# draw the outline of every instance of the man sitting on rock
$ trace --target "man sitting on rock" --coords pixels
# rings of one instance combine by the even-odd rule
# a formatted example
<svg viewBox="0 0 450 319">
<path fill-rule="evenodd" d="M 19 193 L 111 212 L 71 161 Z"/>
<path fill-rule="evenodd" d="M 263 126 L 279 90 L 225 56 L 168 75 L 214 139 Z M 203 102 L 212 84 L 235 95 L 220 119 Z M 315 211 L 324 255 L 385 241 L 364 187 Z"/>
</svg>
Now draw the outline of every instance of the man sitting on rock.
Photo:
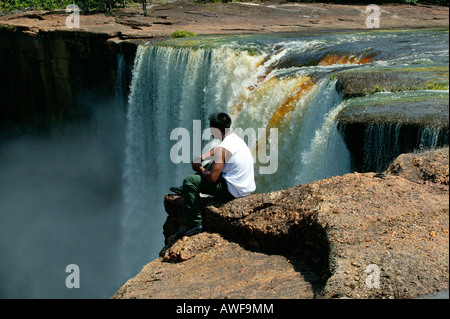
<svg viewBox="0 0 450 319">
<path fill-rule="evenodd" d="M 176 237 L 190 236 L 202 232 L 201 200 L 200 193 L 211 195 L 219 199 L 228 200 L 249 195 L 255 191 L 256 187 L 254 179 L 254 171 L 253 158 L 250 150 L 244 141 L 238 136 L 230 131 L 232 121 L 229 115 L 225 113 L 215 113 L 210 115 L 209 119 L 211 128 L 220 131 L 221 137 L 221 141 L 214 149 L 198 158 L 194 158 L 192 165 L 193 170 L 197 172 L 196 174 L 187 176 L 184 180 L 182 189 L 184 221 L 186 225 L 186 229 L 178 233 Z M 203 167 L 201 162 L 213 156 L 213 161 Z"/>
</svg>

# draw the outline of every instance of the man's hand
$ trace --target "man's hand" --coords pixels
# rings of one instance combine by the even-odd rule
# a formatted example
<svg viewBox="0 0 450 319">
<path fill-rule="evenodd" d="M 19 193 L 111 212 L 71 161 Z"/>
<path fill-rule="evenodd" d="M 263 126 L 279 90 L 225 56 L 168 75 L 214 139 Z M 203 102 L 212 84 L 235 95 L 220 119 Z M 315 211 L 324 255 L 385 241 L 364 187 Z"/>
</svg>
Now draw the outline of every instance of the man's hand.
<svg viewBox="0 0 450 319">
<path fill-rule="evenodd" d="M 194 163 L 193 161 L 192 166 L 193 170 L 198 172 L 204 178 L 208 181 L 212 183 L 215 183 L 218 179 L 222 170 L 226 156 L 226 150 L 222 148 L 218 148 L 215 153 L 214 156 L 215 156 L 214 161 L 209 171 L 207 171 L 200 165 L 202 164 Z M 231 154 L 228 155 L 231 156 Z"/>
<path fill-rule="evenodd" d="M 201 166 L 201 161 L 196 162 L 195 160 L 190 164 L 192 165 L 192 169 L 197 172 L 200 172 L 202 165 Z"/>
<path fill-rule="evenodd" d="M 193 163 L 200 163 L 204 160 L 203 157 L 204 156 L 195 156 L 193 159 Z"/>
<path fill-rule="evenodd" d="M 193 170 L 197 172 L 201 171 L 200 170 L 201 165 L 202 167 L 201 163 L 203 159 L 202 156 L 196 156 L 193 158 L 193 162 L 191 163 L 192 167 Z"/>
</svg>

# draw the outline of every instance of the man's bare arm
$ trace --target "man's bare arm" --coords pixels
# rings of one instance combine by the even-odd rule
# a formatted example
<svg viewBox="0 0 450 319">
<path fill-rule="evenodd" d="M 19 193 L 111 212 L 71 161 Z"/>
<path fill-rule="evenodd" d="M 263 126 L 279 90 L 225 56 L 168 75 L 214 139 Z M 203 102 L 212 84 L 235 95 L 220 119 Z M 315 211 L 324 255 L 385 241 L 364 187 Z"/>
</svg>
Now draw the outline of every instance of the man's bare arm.
<svg viewBox="0 0 450 319">
<path fill-rule="evenodd" d="M 215 148 L 212 149 L 208 152 L 202 155 L 201 157 L 201 161 L 203 161 L 209 158 L 214 156 L 215 152 Z"/>
<path fill-rule="evenodd" d="M 215 153 L 214 156 L 214 161 L 209 171 L 208 171 L 200 165 L 198 164 L 193 163 L 193 164 L 192 168 L 196 171 L 200 173 L 200 175 L 210 182 L 215 183 L 218 179 L 222 170 L 224 164 L 228 155 L 226 150 L 223 148 L 217 148 Z"/>
<path fill-rule="evenodd" d="M 193 162 L 194 163 L 201 163 L 201 162 L 214 156 L 215 152 L 215 149 L 213 148 L 208 152 L 200 156 L 198 156 L 194 157 Z"/>
</svg>

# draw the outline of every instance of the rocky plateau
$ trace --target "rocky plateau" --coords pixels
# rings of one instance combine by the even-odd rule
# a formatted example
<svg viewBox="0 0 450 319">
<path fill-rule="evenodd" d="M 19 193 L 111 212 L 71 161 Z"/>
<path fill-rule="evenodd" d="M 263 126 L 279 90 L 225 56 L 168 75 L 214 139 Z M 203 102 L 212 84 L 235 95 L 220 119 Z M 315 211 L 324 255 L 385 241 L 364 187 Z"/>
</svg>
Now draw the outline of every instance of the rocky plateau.
<svg viewBox="0 0 450 319">
<path fill-rule="evenodd" d="M 373 298 L 413 298 L 448 289 L 449 237 L 449 148 L 444 148 L 420 153 L 403 154 L 392 163 L 383 176 L 370 173 L 351 173 L 264 194 L 256 194 L 224 203 L 206 200 L 203 213 L 206 232 L 174 241 L 173 235 L 182 225 L 181 197 L 174 195 L 165 195 L 165 205 L 168 216 L 164 229 L 166 244 L 157 259 L 144 266 L 142 271 L 123 285 L 111 298 Z"/>
</svg>

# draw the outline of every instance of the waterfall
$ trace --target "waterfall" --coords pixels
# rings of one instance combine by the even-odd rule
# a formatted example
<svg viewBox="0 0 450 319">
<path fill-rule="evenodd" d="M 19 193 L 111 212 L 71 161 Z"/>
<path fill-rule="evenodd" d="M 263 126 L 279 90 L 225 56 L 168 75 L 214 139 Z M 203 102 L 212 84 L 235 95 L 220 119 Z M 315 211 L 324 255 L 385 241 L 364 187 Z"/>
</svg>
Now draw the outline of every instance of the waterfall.
<svg viewBox="0 0 450 319">
<path fill-rule="evenodd" d="M 362 171 L 369 172 L 367 171 L 383 172 L 393 160 L 401 154 L 416 151 L 422 151 L 431 149 L 448 144 L 448 129 L 439 126 L 427 125 L 392 123 L 371 123 L 366 126 L 364 139 Z"/>
<path fill-rule="evenodd" d="M 117 58 L 116 87 L 116 98 L 121 104 L 124 99 L 124 68 L 125 66 L 124 55 L 123 53 L 119 53 L 117 54 Z"/>
<path fill-rule="evenodd" d="M 441 140 L 442 140 L 441 135 L 446 134 L 447 136 L 447 142 L 448 140 L 448 129 L 446 133 L 441 127 L 437 126 L 424 126 L 420 128 L 418 136 L 418 150 L 423 151 L 429 149 L 433 149 L 443 144 Z"/>
<path fill-rule="evenodd" d="M 346 107 L 346 102 L 342 101 L 342 97 L 338 95 L 335 89 L 335 83 L 333 80 L 327 88 L 328 94 L 321 97 L 327 97 L 329 103 L 324 103 L 319 101 L 319 105 L 330 105 L 329 109 L 324 113 L 323 122 L 317 121 L 316 123 L 322 124 L 319 128 L 315 130 L 314 135 L 311 141 L 311 146 L 301 153 L 303 168 L 298 170 L 299 174 L 296 179 L 301 183 L 309 182 L 333 176 L 345 174 L 352 171 L 350 155 L 342 136 L 338 130 L 337 123 L 334 121 L 340 111 Z M 331 94 L 332 98 L 329 97 Z"/>
<path fill-rule="evenodd" d="M 336 90 L 336 82 L 329 77 L 318 77 L 306 68 L 286 69 L 274 68 L 286 52 L 278 51 L 273 53 L 257 52 L 226 45 L 215 47 L 181 47 L 162 45 L 144 46 L 138 46 L 133 72 L 128 104 L 126 139 L 127 144 L 124 173 L 124 194 L 125 208 L 121 222 L 122 232 L 122 267 L 126 276 L 136 273 L 145 263 L 154 258 L 161 248 L 163 243 L 162 226 L 166 218 L 163 205 L 163 198 L 171 186 L 179 186 L 185 176 L 192 172 L 189 164 L 173 164 L 168 155 L 175 142 L 168 137 L 175 128 L 185 128 L 191 133 L 195 130 L 193 120 L 200 120 L 205 127 L 208 114 L 217 111 L 226 111 L 233 117 L 233 128 L 250 129 L 264 129 L 267 135 L 262 137 L 271 143 L 278 142 L 277 169 L 274 174 L 259 174 L 259 167 L 266 165 L 255 158 L 255 172 L 258 192 L 275 190 L 350 171 L 350 157 L 333 120 L 342 107 L 342 98 Z M 268 133 L 275 127 L 278 133 L 277 141 Z M 248 146 L 256 150 L 256 144 Z M 267 154 L 272 149 L 267 145 Z"/>
<path fill-rule="evenodd" d="M 239 36 L 219 37 L 215 36 L 168 40 L 156 44 L 139 46 L 135 57 L 128 100 L 123 192 L 125 208 L 121 219 L 122 235 L 122 267 L 126 278 L 136 273 L 142 265 L 156 257 L 163 244 L 162 226 L 166 218 L 163 203 L 164 194 L 173 186 L 180 186 L 184 177 L 192 172 L 189 162 L 174 164 L 170 155 L 185 152 L 183 147 L 172 153 L 178 135 L 173 133 L 177 128 L 179 137 L 188 139 L 188 155 L 179 157 L 191 159 L 194 153 L 198 153 L 210 140 L 203 140 L 202 130 L 206 128 L 208 115 L 213 112 L 227 111 L 233 119 L 233 129 L 245 139 L 254 154 L 257 192 L 267 192 L 350 172 L 352 163 L 346 146 L 334 120 L 347 103 L 336 89 L 333 73 L 353 68 L 375 68 L 401 64 L 421 65 L 426 57 L 428 62 L 448 63 L 448 51 L 443 51 L 436 57 L 435 43 L 448 43 L 448 34 L 438 33 L 439 41 L 432 37 L 414 33 L 375 32 L 369 35 L 364 33 L 339 34 Z M 432 147 L 448 139 L 448 129 L 442 133 L 432 128 L 425 128 L 418 132 L 404 125 L 378 124 L 368 126 L 365 132 L 365 157 L 359 160 L 379 171 L 391 157 L 410 146 L 411 136 L 416 136 L 418 141 L 413 142 L 415 149 Z M 411 59 L 407 38 L 420 43 L 421 54 Z"/>
<path fill-rule="evenodd" d="M 366 127 L 365 134 L 364 154 L 363 165 L 363 171 L 372 171 L 381 172 L 385 169 L 387 164 L 394 158 L 400 154 L 399 141 L 399 136 L 401 124 L 397 123 L 396 124 L 386 123 L 371 123 Z"/>
</svg>

